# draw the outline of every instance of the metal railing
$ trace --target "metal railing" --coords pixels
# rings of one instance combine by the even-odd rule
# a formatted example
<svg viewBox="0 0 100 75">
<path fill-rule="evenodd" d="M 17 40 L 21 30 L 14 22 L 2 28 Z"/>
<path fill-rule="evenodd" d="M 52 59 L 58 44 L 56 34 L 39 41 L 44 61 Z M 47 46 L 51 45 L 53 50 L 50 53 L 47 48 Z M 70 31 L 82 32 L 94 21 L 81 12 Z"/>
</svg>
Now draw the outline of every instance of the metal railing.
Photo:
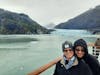
<svg viewBox="0 0 100 75">
<path fill-rule="evenodd" d="M 100 46 L 93 46 L 93 53 L 92 53 L 97 59 L 100 54 Z"/>
</svg>

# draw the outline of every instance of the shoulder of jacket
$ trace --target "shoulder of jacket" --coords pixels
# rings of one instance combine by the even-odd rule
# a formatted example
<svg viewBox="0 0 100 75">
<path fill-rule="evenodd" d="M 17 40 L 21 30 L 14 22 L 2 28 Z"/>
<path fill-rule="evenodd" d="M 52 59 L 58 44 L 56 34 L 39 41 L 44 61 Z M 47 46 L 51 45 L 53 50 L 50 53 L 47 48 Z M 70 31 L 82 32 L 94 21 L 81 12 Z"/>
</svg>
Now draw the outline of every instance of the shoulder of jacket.
<svg viewBox="0 0 100 75">
<path fill-rule="evenodd" d="M 95 65 L 100 65 L 99 61 L 92 55 L 91 54 L 87 54 L 89 55 L 84 59 L 88 59 L 87 60 L 83 60 L 88 64 L 89 63 L 95 64 L 93 65 L 97 64 Z"/>
</svg>

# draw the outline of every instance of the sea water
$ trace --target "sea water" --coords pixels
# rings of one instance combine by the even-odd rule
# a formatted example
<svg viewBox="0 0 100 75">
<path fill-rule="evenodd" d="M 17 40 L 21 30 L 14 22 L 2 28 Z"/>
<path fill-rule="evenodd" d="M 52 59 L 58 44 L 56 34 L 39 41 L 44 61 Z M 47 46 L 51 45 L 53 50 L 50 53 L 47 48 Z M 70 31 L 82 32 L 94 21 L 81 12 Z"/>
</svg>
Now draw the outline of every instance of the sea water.
<svg viewBox="0 0 100 75">
<path fill-rule="evenodd" d="M 91 33 L 84 30 L 58 30 L 54 32 L 51 33 L 53 34 L 49 34 L 33 35 L 0 35 L 0 75 L 26 75 L 30 72 L 47 63 L 51 61 L 59 56 L 62 56 L 62 47 L 61 47 L 63 42 L 66 40 L 68 40 L 72 42 L 72 43 L 76 40 L 80 38 L 83 38 L 88 43 L 94 43 L 96 39 L 96 38 L 100 37 L 100 35 L 92 35 Z M 52 75 L 54 71 L 55 66 L 52 67 L 41 74 L 42 75 Z M 88 47 L 89 49 L 89 53 L 93 54 L 92 53 L 92 47 Z"/>
</svg>

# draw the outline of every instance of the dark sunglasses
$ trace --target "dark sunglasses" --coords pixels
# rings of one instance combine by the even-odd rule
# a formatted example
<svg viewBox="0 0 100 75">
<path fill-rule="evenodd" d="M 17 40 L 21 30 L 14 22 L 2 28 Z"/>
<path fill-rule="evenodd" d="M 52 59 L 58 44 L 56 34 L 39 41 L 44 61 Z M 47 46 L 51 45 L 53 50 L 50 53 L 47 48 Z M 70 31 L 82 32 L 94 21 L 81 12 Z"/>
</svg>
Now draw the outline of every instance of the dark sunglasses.
<svg viewBox="0 0 100 75">
<path fill-rule="evenodd" d="M 70 49 L 68 50 L 64 50 L 64 52 L 68 52 L 69 51 L 70 52 L 74 50 Z"/>
<path fill-rule="evenodd" d="M 84 52 L 84 50 L 82 49 L 76 49 L 74 50 Z"/>
</svg>

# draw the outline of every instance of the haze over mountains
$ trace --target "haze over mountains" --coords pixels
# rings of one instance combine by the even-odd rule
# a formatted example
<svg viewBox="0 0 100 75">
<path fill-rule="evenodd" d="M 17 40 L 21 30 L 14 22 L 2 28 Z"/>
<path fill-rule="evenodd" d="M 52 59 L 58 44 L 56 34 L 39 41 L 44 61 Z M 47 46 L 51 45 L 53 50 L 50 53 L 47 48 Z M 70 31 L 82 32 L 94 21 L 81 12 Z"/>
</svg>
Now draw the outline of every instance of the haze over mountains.
<svg viewBox="0 0 100 75">
<path fill-rule="evenodd" d="M 90 9 L 87 11 L 79 15 L 74 18 L 69 20 L 69 21 L 62 23 L 61 23 L 56 26 L 55 27 L 55 28 L 64 29 L 95 29 L 100 30 L 100 5 L 98 6 L 97 6 L 94 8 Z"/>
<path fill-rule="evenodd" d="M 49 29 L 53 29 L 56 25 L 53 23 L 49 23 L 49 24 L 45 26 L 45 27 Z"/>
</svg>

